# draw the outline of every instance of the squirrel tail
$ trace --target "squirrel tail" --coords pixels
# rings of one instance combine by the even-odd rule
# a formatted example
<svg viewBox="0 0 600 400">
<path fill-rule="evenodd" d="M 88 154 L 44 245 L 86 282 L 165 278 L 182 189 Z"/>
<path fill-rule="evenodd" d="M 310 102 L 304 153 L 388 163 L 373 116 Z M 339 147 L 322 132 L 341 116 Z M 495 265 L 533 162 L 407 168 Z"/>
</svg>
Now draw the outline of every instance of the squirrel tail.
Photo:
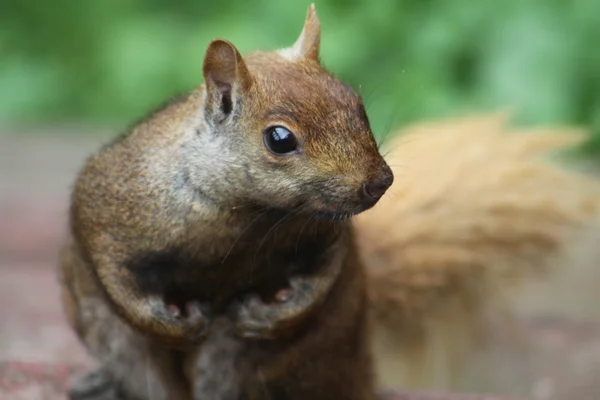
<svg viewBox="0 0 600 400">
<path fill-rule="evenodd" d="M 359 249 L 367 267 L 371 311 L 374 318 L 373 343 L 378 376 L 381 384 L 389 387 L 462 389 L 461 368 L 480 339 L 490 336 L 480 334 L 511 315 L 510 298 L 527 278 L 545 275 L 570 245 L 574 237 L 599 221 L 600 205 L 600 187 L 595 180 L 575 171 L 570 171 L 549 159 L 558 151 L 581 143 L 586 137 L 586 131 L 574 129 L 526 129 L 507 131 L 508 114 L 503 113 L 421 124 L 392 139 L 386 158 L 396 174 L 394 184 L 376 207 L 358 216 L 355 222 Z"/>
</svg>

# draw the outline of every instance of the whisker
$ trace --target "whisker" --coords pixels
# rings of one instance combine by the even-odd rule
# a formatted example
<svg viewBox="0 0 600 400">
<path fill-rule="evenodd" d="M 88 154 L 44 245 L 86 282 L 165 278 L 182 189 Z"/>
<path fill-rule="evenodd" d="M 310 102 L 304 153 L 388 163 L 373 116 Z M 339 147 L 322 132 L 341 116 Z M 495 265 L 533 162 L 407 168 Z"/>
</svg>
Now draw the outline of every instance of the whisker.
<svg viewBox="0 0 600 400">
<path fill-rule="evenodd" d="M 254 258 L 258 253 L 258 252 L 267 239 L 270 233 L 278 226 L 282 223 L 294 217 L 299 214 L 298 210 L 300 209 L 300 213 L 301 211 L 301 207 L 303 206 L 298 206 L 287 213 L 281 218 L 268 230 L 263 238 L 257 247 Z"/>
<path fill-rule="evenodd" d="M 381 134 L 377 142 L 377 146 L 379 150 L 385 143 L 391 131 L 397 116 L 396 110 L 398 109 L 400 99 L 396 99 L 393 106 L 391 110 L 382 135 Z"/>
<path fill-rule="evenodd" d="M 384 158 L 391 154 L 393 153 L 391 152 L 397 151 L 400 147 L 411 143 L 418 139 L 419 138 L 413 138 L 411 139 L 404 139 L 401 141 L 397 141 L 393 147 L 388 148 L 386 152 L 383 154 Z"/>
<path fill-rule="evenodd" d="M 308 222 L 310 222 L 312 218 L 316 213 L 317 212 L 312 212 L 308 218 L 306 220 L 302 226 L 298 234 L 298 236 L 295 247 L 295 253 L 297 256 L 299 242 L 303 231 L 306 226 L 307 226 Z"/>
<path fill-rule="evenodd" d="M 263 209 L 263 211 L 259 213 L 259 215 L 254 218 L 248 225 L 237 237 L 232 244 L 230 248 L 224 257 L 221 263 L 223 265 L 225 261 L 229 255 L 232 251 L 235 245 L 243 235 L 258 219 L 272 209 L 272 207 L 267 207 Z"/>
</svg>

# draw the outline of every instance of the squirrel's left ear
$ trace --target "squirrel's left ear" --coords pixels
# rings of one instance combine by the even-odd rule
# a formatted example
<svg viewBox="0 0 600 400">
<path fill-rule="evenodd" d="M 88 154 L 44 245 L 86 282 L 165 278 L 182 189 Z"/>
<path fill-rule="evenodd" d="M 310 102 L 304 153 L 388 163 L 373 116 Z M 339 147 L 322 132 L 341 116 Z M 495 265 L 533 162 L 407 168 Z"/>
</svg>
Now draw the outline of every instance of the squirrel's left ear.
<svg viewBox="0 0 600 400">
<path fill-rule="evenodd" d="M 289 58 L 294 60 L 303 59 L 310 59 L 318 62 L 319 58 L 321 27 L 316 11 L 314 3 L 312 3 L 309 7 L 302 32 L 292 47 L 283 50 L 282 53 Z"/>
<path fill-rule="evenodd" d="M 203 71 L 206 87 L 207 97 L 206 108 L 207 114 L 218 121 L 223 121 L 233 110 L 237 104 L 238 96 L 245 92 L 251 87 L 253 80 L 244 60 L 234 45 L 230 42 L 225 40 L 218 39 L 212 41 L 207 49 L 203 64 Z"/>
</svg>

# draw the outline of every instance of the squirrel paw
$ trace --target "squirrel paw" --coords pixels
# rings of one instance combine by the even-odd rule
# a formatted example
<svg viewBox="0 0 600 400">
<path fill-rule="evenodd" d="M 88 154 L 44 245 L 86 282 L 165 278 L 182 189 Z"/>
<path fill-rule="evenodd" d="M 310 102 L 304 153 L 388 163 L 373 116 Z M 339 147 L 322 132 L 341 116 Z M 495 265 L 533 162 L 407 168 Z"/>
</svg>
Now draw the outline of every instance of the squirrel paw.
<svg viewBox="0 0 600 400">
<path fill-rule="evenodd" d="M 169 327 L 174 331 L 180 332 L 179 336 L 181 336 L 182 341 L 197 344 L 206 336 L 209 324 L 208 310 L 199 301 L 190 301 L 185 304 L 185 309 L 183 310 L 178 305 L 165 303 L 164 300 L 157 298 L 152 298 L 151 303 L 153 314 L 160 324 Z"/>
<path fill-rule="evenodd" d="M 258 295 L 253 294 L 249 295 L 236 305 L 234 311 L 235 324 L 238 335 L 247 339 L 275 339 L 280 332 L 293 326 L 306 316 L 319 299 L 314 296 L 315 292 L 311 289 L 310 280 L 292 278 L 290 282 L 290 288 L 281 289 L 275 294 L 274 301 L 269 303 L 262 301 Z"/>
</svg>

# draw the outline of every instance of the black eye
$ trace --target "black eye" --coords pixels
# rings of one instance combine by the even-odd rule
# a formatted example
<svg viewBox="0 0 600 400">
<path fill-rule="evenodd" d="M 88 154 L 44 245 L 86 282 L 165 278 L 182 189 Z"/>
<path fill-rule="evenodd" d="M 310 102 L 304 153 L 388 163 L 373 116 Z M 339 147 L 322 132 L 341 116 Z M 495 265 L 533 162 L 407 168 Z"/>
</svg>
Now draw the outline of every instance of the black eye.
<svg viewBox="0 0 600 400">
<path fill-rule="evenodd" d="M 287 154 L 296 151 L 298 146 L 297 140 L 293 133 L 281 126 L 274 126 L 266 129 L 264 137 L 265 145 L 270 152 L 280 155 Z"/>
</svg>

